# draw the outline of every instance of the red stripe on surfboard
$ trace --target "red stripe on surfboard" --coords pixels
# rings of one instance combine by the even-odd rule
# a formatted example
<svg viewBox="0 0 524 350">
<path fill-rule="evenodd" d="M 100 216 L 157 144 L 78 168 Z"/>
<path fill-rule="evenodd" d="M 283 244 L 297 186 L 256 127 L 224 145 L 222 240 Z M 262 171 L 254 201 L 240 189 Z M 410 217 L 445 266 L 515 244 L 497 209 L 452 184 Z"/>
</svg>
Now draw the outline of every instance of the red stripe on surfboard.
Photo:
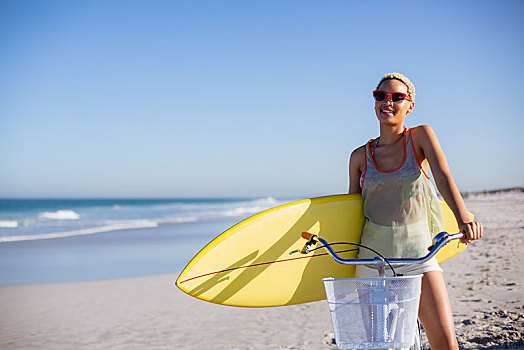
<svg viewBox="0 0 524 350">
<path fill-rule="evenodd" d="M 231 268 L 214 272 L 209 273 L 194 277 L 190 278 L 180 282 L 178 283 L 180 284 L 196 279 L 225 272 L 252 267 L 267 265 L 271 264 L 291 261 L 303 259 L 306 259 L 328 255 L 330 253 L 324 253 L 320 254 L 309 256 L 294 258 L 280 260 L 269 262 L 241 266 L 239 267 Z M 337 254 L 356 250 L 354 249 L 348 249 L 350 250 L 345 250 L 337 252 Z"/>
</svg>

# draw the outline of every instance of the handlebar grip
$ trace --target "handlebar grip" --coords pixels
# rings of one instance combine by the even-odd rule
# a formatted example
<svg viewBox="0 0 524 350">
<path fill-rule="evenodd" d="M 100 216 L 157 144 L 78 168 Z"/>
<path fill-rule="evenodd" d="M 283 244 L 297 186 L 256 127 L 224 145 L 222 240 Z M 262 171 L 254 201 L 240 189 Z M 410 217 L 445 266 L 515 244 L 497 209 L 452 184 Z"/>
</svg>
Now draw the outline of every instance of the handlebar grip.
<svg viewBox="0 0 524 350">
<path fill-rule="evenodd" d="M 316 235 L 308 232 L 303 231 L 301 235 L 302 237 L 303 238 L 307 240 L 309 240 L 314 236 Z"/>
<path fill-rule="evenodd" d="M 441 232 L 433 238 L 433 242 L 435 243 L 427 248 L 430 252 L 434 249 L 436 245 L 438 245 L 441 241 L 448 240 L 446 243 L 452 240 L 464 238 L 467 236 L 464 233 L 460 232 L 454 234 L 450 234 L 446 232 Z"/>
</svg>

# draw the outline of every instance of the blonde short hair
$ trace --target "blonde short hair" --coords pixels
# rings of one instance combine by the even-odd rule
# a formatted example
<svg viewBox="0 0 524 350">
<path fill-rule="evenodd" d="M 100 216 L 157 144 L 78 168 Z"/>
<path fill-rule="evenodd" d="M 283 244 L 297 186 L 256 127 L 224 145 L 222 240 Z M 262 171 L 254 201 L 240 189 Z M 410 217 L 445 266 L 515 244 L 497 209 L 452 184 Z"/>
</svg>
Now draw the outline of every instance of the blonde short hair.
<svg viewBox="0 0 524 350">
<path fill-rule="evenodd" d="M 383 76 L 379 82 L 376 89 L 380 88 L 379 87 L 384 81 L 393 79 L 398 80 L 405 84 L 407 86 L 408 90 L 408 94 L 412 101 L 415 101 L 415 87 L 413 83 L 405 76 L 403 74 L 397 73 L 388 73 Z"/>
</svg>

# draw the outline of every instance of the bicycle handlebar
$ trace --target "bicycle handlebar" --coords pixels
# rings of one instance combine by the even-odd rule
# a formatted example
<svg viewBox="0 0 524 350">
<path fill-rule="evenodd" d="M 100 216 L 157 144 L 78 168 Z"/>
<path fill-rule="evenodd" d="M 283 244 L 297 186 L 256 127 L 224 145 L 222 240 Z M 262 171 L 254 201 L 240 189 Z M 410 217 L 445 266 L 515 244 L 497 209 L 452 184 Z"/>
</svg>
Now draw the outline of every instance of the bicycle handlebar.
<svg viewBox="0 0 524 350">
<path fill-rule="evenodd" d="M 302 238 L 309 240 L 301 251 L 303 253 L 309 253 L 309 246 L 316 243 L 314 240 L 318 240 L 333 258 L 336 261 L 341 264 L 348 265 L 362 265 L 369 264 L 384 265 L 385 261 L 382 257 L 376 257 L 373 259 L 344 259 L 338 256 L 336 252 L 331 247 L 328 242 L 314 234 L 307 232 L 302 232 Z M 414 263 L 423 263 L 434 257 L 437 252 L 448 243 L 453 240 L 459 239 L 463 237 L 463 233 L 450 234 L 446 232 L 441 232 L 433 238 L 434 245 L 428 248 L 430 251 L 426 256 L 419 258 L 395 258 L 387 259 L 390 265 L 394 265 Z"/>
</svg>

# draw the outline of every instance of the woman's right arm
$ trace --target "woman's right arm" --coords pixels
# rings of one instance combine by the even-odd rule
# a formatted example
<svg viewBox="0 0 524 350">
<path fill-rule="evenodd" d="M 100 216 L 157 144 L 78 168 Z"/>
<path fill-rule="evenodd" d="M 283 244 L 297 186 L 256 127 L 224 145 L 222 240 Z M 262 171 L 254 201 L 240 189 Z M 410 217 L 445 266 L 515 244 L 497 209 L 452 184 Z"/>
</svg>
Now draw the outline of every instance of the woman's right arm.
<svg viewBox="0 0 524 350">
<path fill-rule="evenodd" d="M 360 178 L 365 168 L 365 146 L 361 146 L 353 151 L 350 157 L 349 168 L 349 194 L 356 193 L 361 193 L 362 190 L 360 186 Z"/>
</svg>

